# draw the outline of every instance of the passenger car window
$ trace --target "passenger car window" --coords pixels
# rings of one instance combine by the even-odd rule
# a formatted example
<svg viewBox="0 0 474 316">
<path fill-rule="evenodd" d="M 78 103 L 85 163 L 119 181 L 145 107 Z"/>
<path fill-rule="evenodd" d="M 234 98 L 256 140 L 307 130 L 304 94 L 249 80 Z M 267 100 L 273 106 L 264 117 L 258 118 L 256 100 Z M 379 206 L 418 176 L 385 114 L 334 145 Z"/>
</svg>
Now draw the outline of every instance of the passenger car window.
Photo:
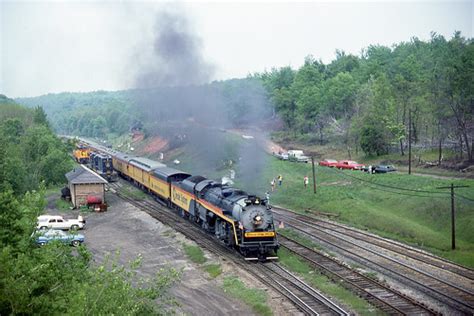
<svg viewBox="0 0 474 316">
<path fill-rule="evenodd" d="M 53 223 L 57 221 L 55 219 L 51 219 L 50 221 L 49 219 L 49 223 Z"/>
</svg>

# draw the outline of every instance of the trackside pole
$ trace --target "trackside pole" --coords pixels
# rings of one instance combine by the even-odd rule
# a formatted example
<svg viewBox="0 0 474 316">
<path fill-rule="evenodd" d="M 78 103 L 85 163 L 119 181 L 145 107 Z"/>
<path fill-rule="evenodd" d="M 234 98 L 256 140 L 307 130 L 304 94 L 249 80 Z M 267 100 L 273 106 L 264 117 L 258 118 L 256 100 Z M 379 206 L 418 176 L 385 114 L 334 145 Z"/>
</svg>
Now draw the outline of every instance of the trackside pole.
<svg viewBox="0 0 474 316">
<path fill-rule="evenodd" d="M 450 189 L 451 191 L 451 230 L 452 246 L 452 250 L 455 250 L 456 246 L 455 239 L 455 198 L 454 189 L 457 188 L 461 188 L 470 187 L 468 186 L 455 186 L 452 182 L 451 186 L 443 187 L 439 187 L 436 189 Z"/>
<path fill-rule="evenodd" d="M 314 194 L 316 194 L 316 182 L 315 171 L 314 158 L 312 155 L 311 160 L 312 164 L 312 168 L 313 182 Z"/>
</svg>

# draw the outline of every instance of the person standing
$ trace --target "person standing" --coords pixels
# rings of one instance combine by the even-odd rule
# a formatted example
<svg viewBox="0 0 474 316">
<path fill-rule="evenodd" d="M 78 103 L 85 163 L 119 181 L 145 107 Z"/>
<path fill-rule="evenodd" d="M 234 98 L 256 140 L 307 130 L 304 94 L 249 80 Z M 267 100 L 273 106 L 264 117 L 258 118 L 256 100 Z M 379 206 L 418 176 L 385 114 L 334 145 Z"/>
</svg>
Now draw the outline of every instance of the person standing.
<svg viewBox="0 0 474 316">
<path fill-rule="evenodd" d="M 268 191 L 266 193 L 265 191 L 266 203 L 268 206 L 270 203 L 270 195 Z"/>
<path fill-rule="evenodd" d="M 278 177 L 278 182 L 279 186 L 281 186 L 283 177 L 282 177 L 281 173 Z"/>
<path fill-rule="evenodd" d="M 305 175 L 304 178 L 304 187 L 306 188 L 309 182 L 309 179 L 307 175 Z"/>
<path fill-rule="evenodd" d="M 273 192 L 275 188 L 276 179 L 274 178 L 273 178 L 270 183 L 271 183 L 271 191 Z"/>
</svg>

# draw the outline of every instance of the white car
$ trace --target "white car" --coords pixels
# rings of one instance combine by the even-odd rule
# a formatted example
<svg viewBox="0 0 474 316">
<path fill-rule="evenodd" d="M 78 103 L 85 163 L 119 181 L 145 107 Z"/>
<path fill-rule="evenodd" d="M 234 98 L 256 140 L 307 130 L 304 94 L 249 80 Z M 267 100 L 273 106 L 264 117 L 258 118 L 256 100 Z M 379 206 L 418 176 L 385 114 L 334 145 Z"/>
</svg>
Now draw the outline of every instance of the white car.
<svg viewBox="0 0 474 316">
<path fill-rule="evenodd" d="M 80 214 L 77 219 L 73 219 L 67 220 L 61 216 L 57 215 L 42 215 L 38 217 L 37 229 L 53 229 L 68 230 L 73 229 L 71 230 L 83 229 L 85 225 L 85 221 Z"/>
</svg>

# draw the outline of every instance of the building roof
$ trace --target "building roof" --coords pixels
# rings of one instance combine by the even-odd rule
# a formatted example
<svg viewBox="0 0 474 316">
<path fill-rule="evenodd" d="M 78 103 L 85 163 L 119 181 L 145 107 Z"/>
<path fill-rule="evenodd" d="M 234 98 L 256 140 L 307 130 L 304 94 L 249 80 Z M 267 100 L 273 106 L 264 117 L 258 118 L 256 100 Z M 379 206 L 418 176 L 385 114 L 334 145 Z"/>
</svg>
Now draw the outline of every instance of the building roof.
<svg viewBox="0 0 474 316">
<path fill-rule="evenodd" d="M 69 183 L 74 184 L 107 184 L 108 182 L 92 170 L 83 165 L 79 165 L 81 166 L 75 168 L 71 171 L 69 172 L 65 175 Z"/>
</svg>

